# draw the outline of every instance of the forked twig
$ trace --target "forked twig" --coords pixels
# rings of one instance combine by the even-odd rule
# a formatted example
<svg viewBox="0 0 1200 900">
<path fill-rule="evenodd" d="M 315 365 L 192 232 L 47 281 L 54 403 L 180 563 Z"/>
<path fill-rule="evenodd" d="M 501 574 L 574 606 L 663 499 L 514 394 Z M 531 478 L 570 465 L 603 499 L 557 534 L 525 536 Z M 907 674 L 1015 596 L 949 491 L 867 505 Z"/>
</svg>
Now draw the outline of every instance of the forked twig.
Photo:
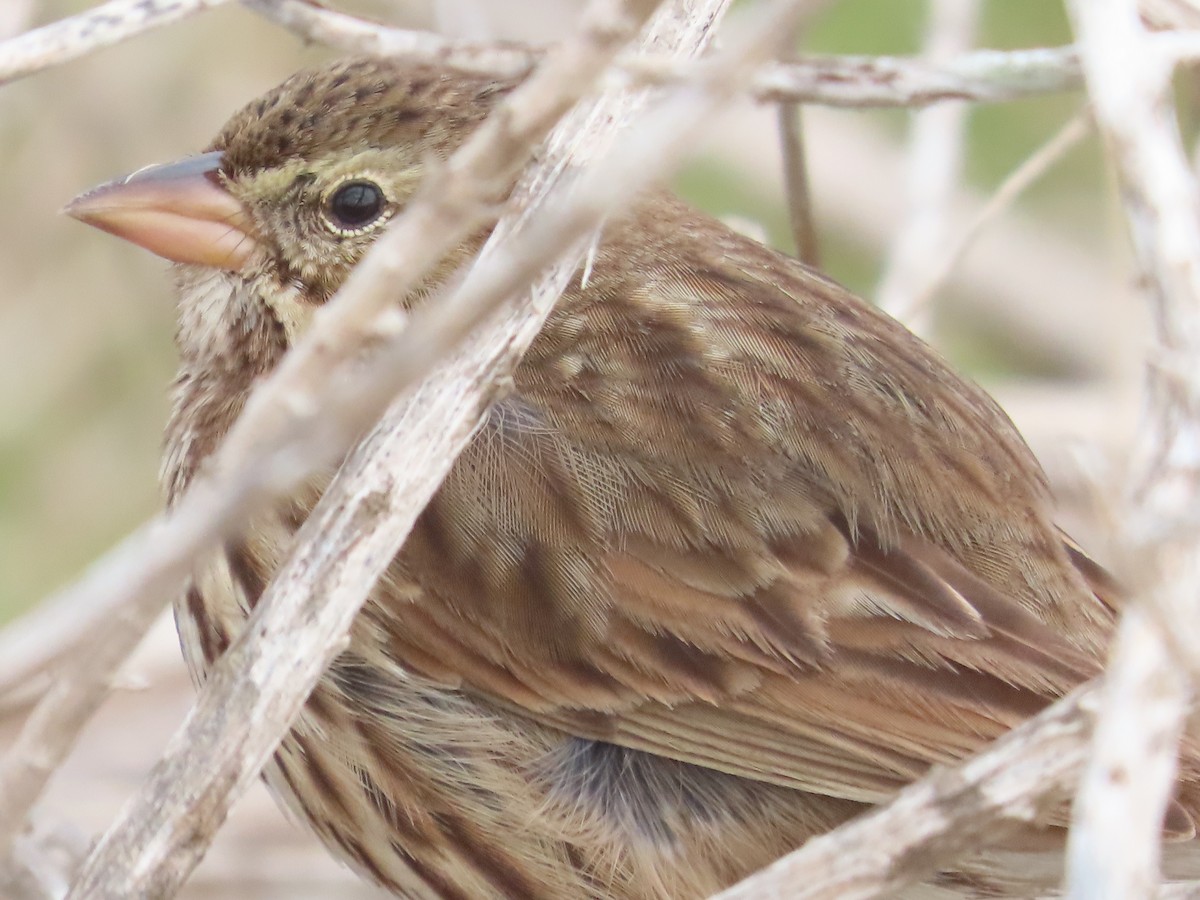
<svg viewBox="0 0 1200 900">
<path fill-rule="evenodd" d="M 1172 61 L 1154 52 L 1154 39 L 1143 26 L 1135 0 L 1074 0 L 1068 5 L 1080 40 L 1081 57 L 1097 122 L 1121 180 L 1125 209 L 1158 335 L 1150 360 L 1167 359 L 1167 366 L 1149 366 L 1144 418 L 1121 509 L 1118 543 L 1125 556 L 1126 580 L 1135 587 L 1136 603 L 1122 617 L 1107 675 L 1093 751 L 1076 801 L 1068 855 L 1069 896 L 1077 900 L 1151 897 L 1158 887 L 1162 822 L 1175 782 L 1178 741 L 1189 706 L 1192 678 L 1200 669 L 1200 599 L 1200 532 L 1194 522 L 1194 510 L 1200 507 L 1200 257 L 1200 190 L 1180 142 L 1171 96 Z"/>
</svg>

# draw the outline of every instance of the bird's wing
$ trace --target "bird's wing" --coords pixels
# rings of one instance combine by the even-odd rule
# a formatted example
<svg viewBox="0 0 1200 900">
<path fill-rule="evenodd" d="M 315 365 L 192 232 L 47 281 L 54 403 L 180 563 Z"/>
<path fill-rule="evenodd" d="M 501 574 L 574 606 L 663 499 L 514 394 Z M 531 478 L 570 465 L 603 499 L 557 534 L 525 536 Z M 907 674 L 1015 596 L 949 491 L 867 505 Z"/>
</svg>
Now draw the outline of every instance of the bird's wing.
<svg viewBox="0 0 1200 900">
<path fill-rule="evenodd" d="M 612 551 L 593 567 L 577 561 L 560 563 L 545 547 L 509 576 L 504 594 L 484 586 L 448 560 L 443 577 L 426 579 L 417 601 L 395 610 L 395 647 L 402 663 L 577 735 L 607 741 L 743 776 L 848 799 L 878 802 L 937 763 L 966 756 L 1096 672 L 1096 662 L 1032 614 L 986 585 L 938 548 L 912 540 L 902 549 L 885 549 L 862 533 L 854 544 L 832 523 L 822 536 L 810 533 L 796 543 L 808 553 L 818 544 L 831 566 L 792 557 L 770 574 L 737 565 L 735 578 L 719 571 L 711 555 L 687 555 L 644 544 Z M 603 602 L 575 598 L 591 621 L 577 619 L 557 605 L 569 593 L 553 583 L 577 563 L 590 570 L 579 582 Z M 477 592 L 478 604 L 462 604 L 460 590 Z"/>
<path fill-rule="evenodd" d="M 760 780 L 855 800 L 878 801 L 934 764 L 965 756 L 1096 672 L 1112 611 L 1093 594 L 1051 522 L 1041 471 L 1002 412 L 905 331 L 818 276 L 730 237 L 722 266 L 686 258 L 671 270 L 658 265 L 652 223 L 642 244 L 604 247 L 601 253 L 647 256 L 635 266 L 640 282 L 598 280 L 568 296 L 517 374 L 515 393 L 498 406 L 424 515 L 389 578 L 393 602 L 381 604 L 392 650 L 401 664 L 569 732 Z M 662 228 L 689 228 L 685 216 Z"/>
</svg>

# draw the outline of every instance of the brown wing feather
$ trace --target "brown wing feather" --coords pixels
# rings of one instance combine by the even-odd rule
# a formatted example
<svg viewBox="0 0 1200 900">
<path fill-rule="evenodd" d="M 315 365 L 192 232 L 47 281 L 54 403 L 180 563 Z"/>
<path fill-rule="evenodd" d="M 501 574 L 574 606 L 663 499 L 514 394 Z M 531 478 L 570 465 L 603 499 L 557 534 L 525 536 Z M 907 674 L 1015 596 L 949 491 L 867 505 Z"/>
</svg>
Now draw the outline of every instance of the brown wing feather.
<svg viewBox="0 0 1200 900">
<path fill-rule="evenodd" d="M 601 280 L 568 294 L 515 377 L 516 393 L 501 402 L 430 506 L 396 564 L 392 583 L 413 601 L 391 604 L 391 649 L 402 664 L 570 732 L 751 778 L 852 800 L 878 801 L 934 764 L 968 754 L 1096 672 L 1112 611 L 1088 589 L 1098 576 L 1052 526 L 1041 471 L 1002 412 L 903 329 L 817 276 L 740 238 L 728 237 L 721 268 L 702 258 L 664 269 L 656 243 L 696 224 L 681 206 L 665 219 L 639 220 L 638 242 L 623 242 L 621 224 L 600 252 L 636 258 L 595 272 L 639 273 L 640 281 Z"/>
</svg>

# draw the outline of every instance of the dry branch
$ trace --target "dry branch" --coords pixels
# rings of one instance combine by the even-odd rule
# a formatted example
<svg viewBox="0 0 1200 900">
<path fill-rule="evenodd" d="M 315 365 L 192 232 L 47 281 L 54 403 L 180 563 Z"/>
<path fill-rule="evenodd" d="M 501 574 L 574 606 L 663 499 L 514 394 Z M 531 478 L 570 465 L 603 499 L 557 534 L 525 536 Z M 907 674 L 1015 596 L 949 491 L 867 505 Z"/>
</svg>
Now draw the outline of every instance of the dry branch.
<svg viewBox="0 0 1200 900">
<path fill-rule="evenodd" d="M 777 114 L 777 125 L 780 137 L 786 202 L 790 227 L 797 257 L 808 266 L 820 267 L 820 251 L 809 180 L 802 109 L 799 104 L 786 103 L 780 105 Z"/>
<path fill-rule="evenodd" d="M 748 86 L 754 98 L 766 102 L 796 102 L 860 108 L 886 106 L 916 107 L 951 99 L 993 103 L 1080 88 L 1082 82 L 1074 47 L 1005 51 L 983 51 L 937 62 L 895 57 L 839 56 L 810 56 L 787 62 L 770 62 L 761 68 Z M 509 74 L 535 62 L 541 50 L 509 43 L 495 44 L 455 40 L 409 29 L 391 28 L 299 0 L 242 0 L 246 6 L 307 39 L 354 53 L 408 56 L 442 62 L 473 71 Z M 694 65 L 651 56 L 621 60 L 613 72 L 615 78 L 659 85 L 685 82 L 693 76 Z M 1193 48 L 1179 48 L 1178 53 L 1200 52 L 1200 42 Z"/>
<path fill-rule="evenodd" d="M 790 63 L 765 63 L 746 88 L 759 101 L 809 103 L 851 108 L 918 107 L 949 100 L 991 103 L 1080 89 L 1082 80 L 1075 46 L 1004 51 L 982 50 L 937 62 L 902 57 L 841 55 L 803 57 Z M 538 62 L 545 50 L 511 42 L 457 41 L 427 32 L 392 27 L 324 7 L 306 0 L 240 0 L 244 6 L 307 39 L 348 52 L 403 56 L 504 76 L 522 72 Z M 80 57 L 142 33 L 227 3 L 232 0 L 112 0 L 102 6 L 0 42 L 0 85 Z M 694 65 L 651 55 L 622 60 L 610 76 L 615 82 L 662 86 L 685 82 L 694 76 Z M 1200 59 L 1200 33 L 1170 32 L 1153 37 L 1160 52 L 1178 61 Z"/>
<path fill-rule="evenodd" d="M 928 304 L 917 303 L 917 298 L 927 295 L 933 278 L 937 277 L 951 227 L 950 210 L 961 179 L 967 108 L 961 103 L 936 105 L 913 114 L 907 161 L 907 219 L 893 242 L 876 295 L 876 304 L 920 335 L 929 332 Z M 962 52 L 972 45 L 980 10 L 978 0 L 935 0 L 930 5 L 925 52 L 933 62 Z"/>
<path fill-rule="evenodd" d="M 62 64 L 158 27 L 164 26 L 227 3 L 232 0 L 110 0 L 96 8 L 0 42 L 0 85 L 50 67 Z"/>
<path fill-rule="evenodd" d="M 929 271 L 920 291 L 911 297 L 909 310 L 919 310 L 950 277 L 987 226 L 1012 207 L 1016 200 L 1069 152 L 1093 131 L 1090 109 L 1085 108 L 1074 116 L 1008 175 L 962 228 L 955 229 L 955 234 L 944 243 L 933 268 Z"/>
<path fill-rule="evenodd" d="M 1185 673 L 1172 665 L 1157 624 L 1148 618 L 1142 605 L 1129 608 L 1122 620 L 1101 697 L 1102 708 L 1074 809 L 1074 820 L 1070 837 L 1068 898 L 1080 900 L 1148 900 L 1157 892 L 1160 880 L 1160 836 L 1165 808 L 1175 783 L 1176 754 L 1189 691 Z"/>
<path fill-rule="evenodd" d="M 801 57 L 794 61 L 766 63 L 748 85 L 750 93 L 759 101 L 810 103 L 856 108 L 885 107 L 918 107 L 949 100 L 991 103 L 1080 89 L 1083 82 L 1074 46 L 1006 51 L 983 50 L 935 61 L 900 57 L 839 55 Z M 300 0 L 242 0 L 244 5 L 307 39 L 354 53 L 409 56 L 499 75 L 511 74 L 535 63 L 542 50 L 510 42 L 490 43 L 456 40 L 424 32 L 386 26 Z M 613 70 L 614 76 L 662 85 L 687 81 L 695 65 L 642 54 L 635 59 L 622 59 Z M 1160 50 L 1178 61 L 1200 58 L 1200 34 L 1176 33 L 1159 37 Z"/>
<path fill-rule="evenodd" d="M 808 170 L 805 132 L 802 107 L 797 103 L 781 103 L 777 110 L 777 127 L 780 137 L 783 182 L 789 222 L 796 255 L 805 265 L 820 267 L 820 246 Z M 797 34 L 793 40 L 793 48 L 784 61 L 789 60 L 795 55 L 795 45 L 803 35 Z"/>
<path fill-rule="evenodd" d="M 1187 677 L 1200 660 L 1196 589 L 1200 581 L 1200 536 L 1191 514 L 1200 504 L 1200 250 L 1200 192 L 1180 142 L 1170 91 L 1174 60 L 1155 52 L 1154 39 L 1142 24 L 1135 0 L 1073 0 L 1071 6 L 1093 109 L 1119 176 L 1133 242 L 1156 323 L 1158 347 L 1154 348 L 1147 390 L 1145 419 L 1121 515 L 1118 540 L 1126 556 L 1127 579 L 1136 587 L 1140 602 L 1123 617 L 1107 679 L 1094 749 L 1078 798 L 1068 857 L 1070 896 L 1077 899 L 1151 897 L 1159 881 L 1161 824 L 1175 778 L 1177 747 L 1191 693 Z"/>
<path fill-rule="evenodd" d="M 763 65 L 747 89 L 763 102 L 788 101 L 860 108 L 884 106 L 915 107 L 952 99 L 980 102 L 999 102 L 1080 88 L 1081 79 L 1074 47 L 1006 51 L 981 51 L 936 63 L 898 57 L 820 56 Z M 405 56 L 503 76 L 526 70 L 541 58 L 543 50 L 517 44 L 456 41 L 426 32 L 390 27 L 298 0 L 241 0 L 246 7 L 309 40 L 350 52 Z M 29 75 L 224 3 L 231 0 L 113 0 L 103 6 L 0 42 L 0 84 Z M 685 82 L 694 76 L 694 66 L 650 56 L 626 60 L 612 71 L 614 82 L 660 85 Z M 1173 54 L 1183 58 L 1200 58 L 1200 39 L 1170 37 Z"/>
</svg>

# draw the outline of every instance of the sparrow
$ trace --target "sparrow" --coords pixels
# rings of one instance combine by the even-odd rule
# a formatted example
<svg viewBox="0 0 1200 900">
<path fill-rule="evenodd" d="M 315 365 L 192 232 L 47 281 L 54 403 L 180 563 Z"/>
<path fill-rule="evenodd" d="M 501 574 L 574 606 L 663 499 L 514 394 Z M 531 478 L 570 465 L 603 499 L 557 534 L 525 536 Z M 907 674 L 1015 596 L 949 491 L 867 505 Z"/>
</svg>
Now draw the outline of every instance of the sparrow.
<svg viewBox="0 0 1200 900">
<path fill-rule="evenodd" d="M 1110 576 L 1056 527 L 1046 476 L 1002 409 L 904 327 L 821 274 L 658 190 L 607 222 L 586 279 L 577 273 L 519 367 L 356 619 L 349 637 L 263 773 L 271 789 L 338 857 L 399 896 L 419 898 L 683 898 L 708 896 L 893 795 L 932 767 L 965 758 L 1099 672 L 1123 597 Z M 446 158 L 518 83 L 423 63 L 351 57 L 299 73 L 236 113 L 203 154 L 111 182 L 74 200 L 68 213 L 174 261 L 179 362 L 161 472 L 169 504 L 179 497 L 233 424 L 255 384 L 272 370 L 418 187 L 431 162 Z M 183 653 L 198 681 L 236 637 L 328 481 L 319 479 L 262 514 L 200 564 L 174 607 Z M 1067 814 L 1062 806 L 911 891 L 914 897 L 1027 895 L 1055 885 Z M 1195 836 L 1194 769 L 1186 768 L 1165 831 L 1179 842 Z M 432 295 L 424 288 L 402 302 L 411 309 Z M 484 232 L 460 248 L 463 259 L 484 240 Z"/>
</svg>

